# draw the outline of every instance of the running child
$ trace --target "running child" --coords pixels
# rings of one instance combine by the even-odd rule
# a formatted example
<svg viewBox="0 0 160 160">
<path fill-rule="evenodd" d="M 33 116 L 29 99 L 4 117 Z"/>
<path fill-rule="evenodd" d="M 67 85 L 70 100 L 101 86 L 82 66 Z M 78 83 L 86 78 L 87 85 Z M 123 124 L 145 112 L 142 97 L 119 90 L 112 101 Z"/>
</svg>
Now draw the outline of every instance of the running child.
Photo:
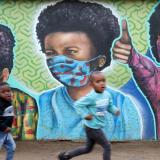
<svg viewBox="0 0 160 160">
<path fill-rule="evenodd" d="M 0 82 L 0 150 L 3 145 L 6 150 L 7 154 L 6 156 L 6 160 L 13 160 L 14 154 L 16 147 L 16 145 L 13 138 L 11 134 L 11 128 L 13 120 L 14 114 L 14 110 L 12 104 L 11 105 L 12 99 L 12 94 L 11 89 L 8 84 L 9 83 L 4 82 Z"/>
<path fill-rule="evenodd" d="M 91 74 L 90 79 L 90 84 L 93 88 L 93 89 L 90 93 L 76 101 L 75 102 L 74 106 L 78 114 L 80 114 L 83 119 L 87 140 L 85 145 L 77 148 L 70 151 L 60 153 L 58 156 L 59 160 L 67 160 L 82 154 L 85 154 L 91 152 L 95 144 L 96 143 L 97 143 L 103 147 L 104 151 L 103 156 L 103 160 L 110 160 L 111 158 L 111 148 L 110 143 L 104 133 L 102 129 L 104 127 L 105 123 L 105 115 L 107 111 L 115 115 L 119 115 L 120 113 L 119 109 L 116 107 L 112 105 L 112 99 L 111 95 L 107 91 L 106 85 L 106 81 L 105 77 L 103 73 L 99 71 L 96 71 Z"/>
</svg>

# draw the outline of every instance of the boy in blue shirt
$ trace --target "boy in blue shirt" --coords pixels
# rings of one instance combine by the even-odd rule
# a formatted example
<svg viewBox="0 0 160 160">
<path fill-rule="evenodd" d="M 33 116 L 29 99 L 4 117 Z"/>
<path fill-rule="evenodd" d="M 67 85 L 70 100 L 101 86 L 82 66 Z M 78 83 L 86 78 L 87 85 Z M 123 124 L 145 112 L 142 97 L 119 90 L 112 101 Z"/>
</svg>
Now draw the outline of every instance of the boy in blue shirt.
<svg viewBox="0 0 160 160">
<path fill-rule="evenodd" d="M 59 159 L 60 160 L 67 160 L 79 155 L 84 154 L 91 152 L 95 143 L 96 143 L 100 144 L 103 148 L 104 149 L 103 160 L 110 160 L 111 154 L 111 149 L 110 144 L 105 135 L 103 132 L 102 128 L 104 127 L 105 121 L 105 115 L 107 111 L 115 115 L 119 115 L 120 113 L 119 109 L 116 107 L 112 105 L 112 97 L 106 89 L 106 81 L 105 77 L 103 73 L 99 71 L 98 71 L 91 73 L 90 80 L 90 84 L 93 88 L 95 90 L 93 90 L 88 94 L 77 101 L 75 102 L 74 106 L 78 114 L 80 114 L 83 119 L 83 123 L 84 123 L 87 140 L 85 146 L 80 147 L 70 151 L 60 153 L 58 157 Z"/>
</svg>

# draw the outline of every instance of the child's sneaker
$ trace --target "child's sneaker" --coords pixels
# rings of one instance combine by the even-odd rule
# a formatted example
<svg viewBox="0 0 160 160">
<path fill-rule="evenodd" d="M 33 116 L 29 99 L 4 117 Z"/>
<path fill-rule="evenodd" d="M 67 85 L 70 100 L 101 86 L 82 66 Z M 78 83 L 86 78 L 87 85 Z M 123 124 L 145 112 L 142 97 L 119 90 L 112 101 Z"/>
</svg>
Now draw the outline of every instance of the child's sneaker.
<svg viewBox="0 0 160 160">
<path fill-rule="evenodd" d="M 69 160 L 70 158 L 68 157 L 70 156 L 65 153 L 67 152 L 62 152 L 58 155 L 58 159 L 61 160 Z"/>
</svg>

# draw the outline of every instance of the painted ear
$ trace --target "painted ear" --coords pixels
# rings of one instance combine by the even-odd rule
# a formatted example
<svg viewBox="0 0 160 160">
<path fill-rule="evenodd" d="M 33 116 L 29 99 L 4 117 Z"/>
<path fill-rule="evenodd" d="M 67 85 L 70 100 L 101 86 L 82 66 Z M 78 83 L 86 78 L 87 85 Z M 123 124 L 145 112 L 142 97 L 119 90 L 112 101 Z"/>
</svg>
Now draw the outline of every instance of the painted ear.
<svg viewBox="0 0 160 160">
<path fill-rule="evenodd" d="M 91 71 L 94 71 L 98 69 L 99 68 L 103 67 L 106 62 L 106 56 L 102 55 L 98 55 L 100 56 L 94 58 L 89 61 L 88 62 L 90 66 Z"/>
<path fill-rule="evenodd" d="M 8 80 L 9 76 L 9 69 L 8 68 L 4 68 L 2 72 L 2 81 L 4 82 Z"/>
<path fill-rule="evenodd" d="M 103 67 L 106 62 L 106 56 L 100 56 L 98 60 L 98 65 L 99 67 Z"/>
</svg>

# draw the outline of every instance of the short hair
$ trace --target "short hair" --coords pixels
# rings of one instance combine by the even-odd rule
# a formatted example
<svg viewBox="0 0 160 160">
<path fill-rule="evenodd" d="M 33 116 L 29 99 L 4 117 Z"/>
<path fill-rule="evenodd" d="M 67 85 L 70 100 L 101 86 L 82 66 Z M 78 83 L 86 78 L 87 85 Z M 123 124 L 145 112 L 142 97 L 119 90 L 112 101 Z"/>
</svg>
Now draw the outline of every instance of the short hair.
<svg viewBox="0 0 160 160">
<path fill-rule="evenodd" d="M 0 87 L 5 86 L 11 87 L 10 86 L 7 82 L 6 82 L 0 82 Z"/>
<path fill-rule="evenodd" d="M 14 37 L 10 29 L 9 27 L 8 29 L 8 27 L 1 24 L 0 25 L 0 73 L 4 68 L 8 68 L 10 73 L 13 66 L 13 47 L 15 46 L 15 42 Z"/>
<path fill-rule="evenodd" d="M 105 76 L 104 72 L 100 71 L 93 71 L 90 76 L 89 78 L 91 82 L 94 80 L 94 75 L 103 74 Z"/>
<path fill-rule="evenodd" d="M 158 35 L 160 35 L 160 2 L 155 8 L 153 13 L 151 15 L 149 21 L 149 27 L 150 25 L 149 29 L 150 39 L 150 44 L 152 52 L 152 53 L 154 56 L 157 62 L 160 62 L 160 58 L 158 56 L 157 43 Z"/>
<path fill-rule="evenodd" d="M 111 9 L 107 8 L 100 4 L 96 3 L 87 2 L 83 2 L 78 0 L 64 0 L 53 5 L 49 5 L 43 10 L 41 12 L 38 18 L 38 22 L 36 26 L 36 31 L 42 51 L 45 52 L 44 43 L 45 38 L 48 34 L 56 32 L 65 32 L 80 31 L 86 33 L 92 42 L 97 51 L 97 54 L 105 55 L 106 57 L 106 62 L 104 66 L 109 66 L 111 61 L 111 51 L 110 51 L 112 44 L 113 40 L 119 36 L 120 30 L 118 22 L 118 18 L 112 13 Z"/>
</svg>

